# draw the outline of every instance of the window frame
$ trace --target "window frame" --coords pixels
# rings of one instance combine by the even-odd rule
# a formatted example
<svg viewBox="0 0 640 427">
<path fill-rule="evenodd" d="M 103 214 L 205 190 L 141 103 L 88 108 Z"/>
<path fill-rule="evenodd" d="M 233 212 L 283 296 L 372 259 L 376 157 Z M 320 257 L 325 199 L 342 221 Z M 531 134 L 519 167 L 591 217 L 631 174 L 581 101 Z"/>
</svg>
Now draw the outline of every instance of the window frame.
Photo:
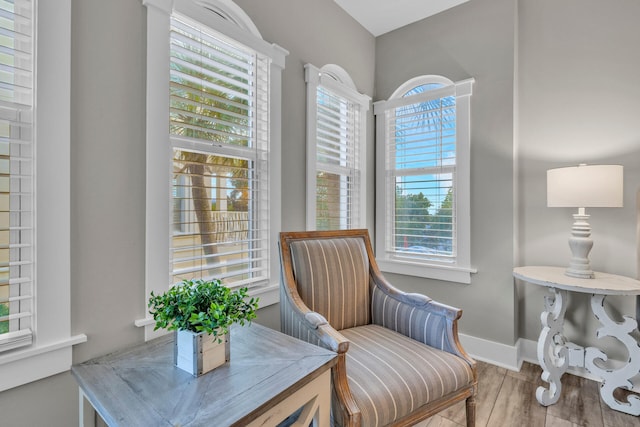
<svg viewBox="0 0 640 427">
<path fill-rule="evenodd" d="M 374 103 L 374 114 L 376 118 L 376 139 L 377 143 L 376 178 L 377 193 L 376 204 L 376 259 L 382 271 L 400 274 L 468 284 L 471 280 L 471 273 L 478 271 L 471 266 L 470 253 L 470 101 L 474 79 L 468 79 L 455 83 L 446 77 L 433 75 L 426 75 L 413 78 L 402 84 L 387 100 Z M 393 256 L 397 252 L 388 250 L 387 240 L 392 232 L 388 212 L 395 200 L 395 194 L 389 194 L 387 179 L 390 173 L 387 167 L 387 149 L 390 142 L 387 137 L 388 133 L 388 115 L 398 107 L 414 104 L 427 98 L 432 99 L 435 92 L 439 97 L 456 96 L 456 138 L 455 191 L 456 256 L 450 264 L 425 257 L 402 258 Z M 417 87 L 430 84 L 439 84 L 443 87 L 415 95 L 404 97 L 408 92 Z"/>
<path fill-rule="evenodd" d="M 367 115 L 371 98 L 358 92 L 353 81 L 347 72 L 340 66 L 333 64 L 327 64 L 320 68 L 308 63 L 305 67 L 305 79 L 307 86 L 307 103 L 306 107 L 307 121 L 307 167 L 306 190 L 306 230 L 317 230 L 317 174 L 319 167 L 319 163 L 317 159 L 317 118 L 318 114 L 317 91 L 321 87 L 340 97 L 358 108 L 358 128 L 353 130 L 355 137 L 344 145 L 352 144 L 356 154 L 352 167 L 358 176 L 357 188 L 352 189 L 357 198 L 357 217 L 350 215 L 348 221 L 352 224 L 351 228 L 366 228 L 366 139 Z"/>
<path fill-rule="evenodd" d="M 270 57 L 271 61 L 269 72 L 270 83 L 269 110 L 270 117 L 269 130 L 270 145 L 269 150 L 269 194 L 270 210 L 269 251 L 271 255 L 269 284 L 250 291 L 251 296 L 260 297 L 260 308 L 279 302 L 279 261 L 277 255 L 277 236 L 280 229 L 281 198 L 280 194 L 281 134 L 281 73 L 284 68 L 287 51 L 279 46 L 264 41 L 252 21 L 236 4 L 229 0 L 141 0 L 147 11 L 147 78 L 146 103 L 147 107 L 146 122 L 146 221 L 145 302 L 153 290 L 155 294 L 165 292 L 169 287 L 170 265 L 172 154 L 173 148 L 170 142 L 169 117 L 169 45 L 170 17 L 173 12 L 209 27 L 227 37 Z M 134 321 L 136 326 L 145 327 L 145 340 L 165 334 L 163 330 L 153 331 L 154 323 L 145 306 L 145 318 Z"/>
<path fill-rule="evenodd" d="M 35 311 L 33 328 L 34 340 L 31 346 L 18 348 L 0 354 L 0 392 L 21 385 L 69 370 L 72 363 L 72 346 L 87 341 L 85 334 L 71 335 L 70 217 L 70 137 L 71 51 L 71 0 L 35 1 L 36 18 L 35 105 L 35 208 L 36 235 L 35 240 Z"/>
</svg>

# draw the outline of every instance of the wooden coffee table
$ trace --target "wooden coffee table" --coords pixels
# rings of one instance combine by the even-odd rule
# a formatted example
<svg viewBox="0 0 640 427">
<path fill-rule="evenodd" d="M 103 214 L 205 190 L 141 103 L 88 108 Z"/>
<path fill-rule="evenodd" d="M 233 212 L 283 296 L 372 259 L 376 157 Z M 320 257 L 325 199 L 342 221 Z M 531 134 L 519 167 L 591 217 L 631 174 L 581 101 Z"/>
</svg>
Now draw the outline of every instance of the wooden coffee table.
<svg viewBox="0 0 640 427">
<path fill-rule="evenodd" d="M 308 426 L 312 420 L 319 426 L 329 426 L 330 406 L 331 369 L 336 361 L 334 352 L 306 343 L 255 323 L 244 327 L 236 326 L 231 329 L 231 361 L 202 376 L 197 378 L 173 365 L 173 333 L 132 348 L 72 366 L 72 372 L 80 387 L 80 426 L 87 425 L 83 412 L 84 399 L 88 400 L 96 411 L 109 426 L 180 426 L 184 427 L 200 425 L 231 426 L 275 426 L 301 408 L 302 425 Z"/>
</svg>

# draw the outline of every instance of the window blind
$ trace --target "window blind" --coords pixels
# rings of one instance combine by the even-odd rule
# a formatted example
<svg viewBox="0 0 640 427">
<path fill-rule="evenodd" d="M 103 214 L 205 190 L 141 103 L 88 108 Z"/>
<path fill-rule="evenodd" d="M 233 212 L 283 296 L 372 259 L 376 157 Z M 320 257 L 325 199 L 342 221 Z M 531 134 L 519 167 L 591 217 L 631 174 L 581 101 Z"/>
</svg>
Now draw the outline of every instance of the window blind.
<svg viewBox="0 0 640 427">
<path fill-rule="evenodd" d="M 173 283 L 186 279 L 220 279 L 229 286 L 256 286 L 267 282 L 269 275 L 269 230 L 268 189 L 269 131 L 268 110 L 269 58 L 228 39 L 201 25 L 175 15 L 171 19 L 170 44 L 170 137 L 173 150 L 172 177 L 171 271 Z"/>
<path fill-rule="evenodd" d="M 26 0 L 0 0 L 0 352 L 32 343 L 32 326 L 34 306 L 34 192 L 33 89 L 33 3 Z"/>
<path fill-rule="evenodd" d="M 442 96 L 440 85 L 431 84 L 416 87 L 404 95 L 404 103 L 386 111 L 388 139 L 386 158 L 388 194 L 396 196 L 390 198 L 387 208 L 387 229 L 392 230 L 387 242 L 388 249 L 398 257 L 411 258 L 426 258 L 447 262 L 456 256 L 456 102 L 454 94 Z M 430 90 L 436 90 L 433 97 L 428 95 Z"/>
<path fill-rule="evenodd" d="M 316 156 L 317 160 L 316 179 L 316 228 L 320 230 L 352 228 L 359 217 L 359 198 L 360 172 L 357 167 L 359 163 L 359 152 L 358 135 L 360 124 L 359 105 L 342 96 L 336 94 L 322 86 L 317 86 L 316 141 Z"/>
</svg>

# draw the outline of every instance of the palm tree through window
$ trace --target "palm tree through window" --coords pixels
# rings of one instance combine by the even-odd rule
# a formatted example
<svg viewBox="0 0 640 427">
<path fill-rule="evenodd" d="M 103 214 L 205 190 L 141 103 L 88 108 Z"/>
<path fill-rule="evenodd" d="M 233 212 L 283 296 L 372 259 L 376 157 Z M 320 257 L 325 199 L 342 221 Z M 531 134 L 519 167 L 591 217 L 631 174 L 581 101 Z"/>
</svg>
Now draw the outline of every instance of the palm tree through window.
<svg viewBox="0 0 640 427">
<path fill-rule="evenodd" d="M 268 185 L 261 171 L 266 168 L 267 140 L 265 132 L 267 113 L 258 108 L 257 98 L 266 94 L 267 61 L 254 52 L 188 20 L 173 18 L 171 32 L 170 132 L 173 149 L 172 192 L 172 273 L 174 282 L 194 278 L 218 278 L 230 285 L 238 286 L 264 279 L 267 274 L 265 251 L 268 246 L 266 219 L 269 211 L 265 209 Z"/>
</svg>

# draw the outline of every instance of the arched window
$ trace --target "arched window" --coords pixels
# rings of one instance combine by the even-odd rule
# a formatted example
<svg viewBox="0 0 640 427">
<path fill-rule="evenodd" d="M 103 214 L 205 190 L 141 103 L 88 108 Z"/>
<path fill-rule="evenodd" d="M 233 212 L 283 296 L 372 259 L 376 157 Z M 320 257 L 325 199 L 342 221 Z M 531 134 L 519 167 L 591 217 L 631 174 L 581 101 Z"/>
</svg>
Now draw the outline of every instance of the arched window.
<svg viewBox="0 0 640 427">
<path fill-rule="evenodd" d="M 366 113 L 369 108 L 370 97 L 358 93 L 352 79 L 345 70 L 335 64 L 328 64 L 319 69 L 310 64 L 305 64 L 305 76 L 307 84 L 307 230 L 320 230 L 360 228 L 365 227 L 366 191 Z"/>
<path fill-rule="evenodd" d="M 470 98 L 473 79 L 455 83 L 441 76 L 419 76 L 401 85 L 387 101 L 376 102 L 374 111 L 377 122 L 378 165 L 377 170 L 377 258 L 382 269 L 392 272 L 466 283 L 470 283 L 470 253 L 469 178 Z"/>
<path fill-rule="evenodd" d="M 273 99 L 280 99 L 280 74 L 284 66 L 285 50 L 265 41 L 247 15 L 230 0 L 184 0 L 180 1 L 144 0 L 147 10 L 147 248 L 146 289 L 157 293 L 184 279 L 219 279 L 229 287 L 248 286 L 252 295 L 260 295 L 263 306 L 277 301 L 277 234 L 280 229 L 280 208 L 277 196 L 280 191 L 280 104 Z M 140 326 L 154 323 L 149 318 L 135 322 Z M 154 335 L 147 327 L 147 337 Z"/>
</svg>

